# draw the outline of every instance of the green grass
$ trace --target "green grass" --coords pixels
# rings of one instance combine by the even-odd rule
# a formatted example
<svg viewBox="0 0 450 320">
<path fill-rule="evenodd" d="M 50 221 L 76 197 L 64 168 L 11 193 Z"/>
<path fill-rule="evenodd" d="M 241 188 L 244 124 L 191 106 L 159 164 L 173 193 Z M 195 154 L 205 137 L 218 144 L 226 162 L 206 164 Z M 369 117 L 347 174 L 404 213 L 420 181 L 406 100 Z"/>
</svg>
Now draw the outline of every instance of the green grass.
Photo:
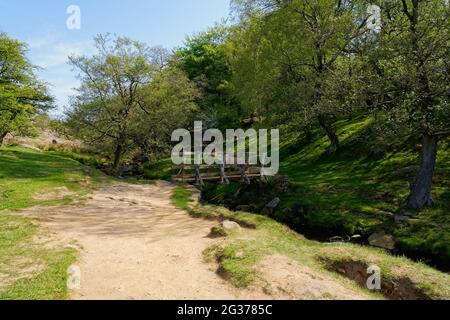
<svg viewBox="0 0 450 320">
<path fill-rule="evenodd" d="M 68 204 L 73 198 L 68 197 L 64 199 L 51 200 L 43 201 L 34 199 L 34 195 L 39 192 L 63 186 L 74 193 L 74 198 L 78 197 L 88 192 L 89 188 L 79 183 L 83 180 L 94 183 L 96 179 L 103 179 L 104 177 L 101 173 L 94 169 L 87 167 L 72 159 L 63 155 L 54 152 L 42 153 L 16 148 L 2 148 L 0 152 L 0 211 L 5 210 L 16 210 L 37 205 L 45 205 Z"/>
<path fill-rule="evenodd" d="M 371 120 L 354 120 L 350 121 L 341 121 L 337 126 L 342 145 L 340 151 L 332 157 L 326 155 L 327 142 L 325 138 L 317 139 L 312 143 L 303 146 L 291 155 L 283 154 L 280 173 L 288 175 L 293 185 L 292 191 L 282 197 L 282 205 L 276 215 L 281 218 L 285 209 L 299 203 L 310 209 L 306 218 L 309 226 L 335 230 L 348 234 L 358 234 L 368 235 L 378 229 L 385 229 L 396 237 L 398 248 L 402 251 L 430 258 L 442 265 L 450 263 L 450 190 L 450 150 L 448 141 L 441 141 L 434 181 L 433 191 L 435 203 L 434 207 L 415 214 L 410 226 L 400 226 L 393 223 L 393 215 L 403 212 L 409 192 L 409 184 L 413 183 L 415 176 L 395 176 L 399 169 L 420 164 L 419 155 L 414 149 L 416 144 L 406 141 L 394 141 L 383 157 L 378 159 L 371 156 L 370 149 L 375 146 L 373 138 L 368 132 Z"/>
<path fill-rule="evenodd" d="M 314 138 L 311 143 L 305 142 L 302 136 L 284 137 L 280 154 L 281 164 L 279 174 L 289 176 L 291 186 L 289 192 L 282 194 L 274 194 L 270 181 L 265 187 L 258 189 L 258 185 L 244 189 L 237 182 L 227 186 L 209 184 L 204 189 L 204 198 L 215 204 L 223 204 L 235 209 L 243 206 L 246 211 L 261 213 L 264 206 L 276 196 L 281 198 L 280 205 L 271 217 L 310 237 L 322 239 L 338 235 L 352 235 L 359 234 L 366 238 L 379 229 L 383 229 L 395 236 L 398 251 L 425 260 L 446 270 L 450 264 L 450 187 L 450 141 L 440 141 L 433 191 L 435 203 L 433 207 L 416 213 L 408 226 L 394 224 L 394 215 L 403 213 L 409 191 L 409 186 L 414 180 L 414 174 L 402 176 L 395 174 L 403 168 L 420 165 L 417 147 L 421 142 L 401 139 L 390 141 L 383 155 L 374 155 L 373 151 L 377 143 L 371 129 L 371 119 L 356 119 L 339 121 L 336 125 L 341 142 L 341 149 L 333 157 L 327 154 L 329 143 L 322 130 L 318 129 L 314 132 Z M 303 208 L 302 212 L 293 211 L 292 208 Z M 238 197 L 234 196 L 239 189 L 243 190 Z"/>
<path fill-rule="evenodd" d="M 157 161 L 153 163 L 148 163 L 144 165 L 144 176 L 146 179 L 155 180 L 164 180 L 169 181 L 171 180 L 172 172 L 172 162 L 170 158 L 169 159 L 165 159 Z"/>
<path fill-rule="evenodd" d="M 171 201 L 174 206 L 183 210 L 188 210 L 191 199 L 193 192 L 187 188 L 183 186 L 179 186 L 175 187 L 172 193 L 171 197 Z"/>
<path fill-rule="evenodd" d="M 67 279 L 67 269 L 76 259 L 76 249 L 63 247 L 57 244 L 51 244 L 45 229 L 40 228 L 32 218 L 20 216 L 16 211 L 26 208 L 39 205 L 64 205 L 83 197 L 95 187 L 96 182 L 107 180 L 104 175 L 94 169 L 83 166 L 78 162 L 64 155 L 54 152 L 47 152 L 43 153 L 12 147 L 13 148 L 0 148 L 0 299 L 65 299 L 67 295 L 66 283 Z M 53 199 L 37 200 L 36 195 L 48 193 L 59 187 L 64 187 L 71 192 L 69 196 Z"/>
<path fill-rule="evenodd" d="M 97 167 L 102 167 L 106 166 L 107 162 L 106 160 L 98 156 L 90 154 L 85 154 L 77 152 L 69 151 L 66 150 L 62 151 L 55 151 L 49 150 L 48 154 L 52 154 L 64 156 L 65 157 L 70 158 L 86 166 Z"/>
<path fill-rule="evenodd" d="M 251 233 L 244 230 L 244 234 L 229 235 L 223 242 L 216 244 L 205 250 L 204 255 L 207 261 L 217 261 L 219 265 L 218 272 L 238 287 L 246 287 L 258 280 L 264 281 L 255 265 L 264 257 L 273 254 L 281 254 L 320 273 L 330 276 L 341 282 L 375 298 L 383 298 L 380 294 L 372 292 L 360 287 L 329 269 L 329 262 L 346 261 L 352 261 L 361 262 L 367 265 L 376 265 L 381 268 L 383 279 L 396 282 L 404 278 L 409 278 L 417 288 L 432 299 L 450 299 L 450 276 L 434 269 L 422 263 L 416 263 L 404 257 L 395 257 L 380 249 L 352 244 L 325 244 L 307 239 L 285 226 L 267 217 L 243 212 L 232 212 L 222 207 L 198 205 L 188 210 L 193 216 L 219 220 L 228 219 L 239 223 L 243 226 L 253 226 Z"/>
</svg>

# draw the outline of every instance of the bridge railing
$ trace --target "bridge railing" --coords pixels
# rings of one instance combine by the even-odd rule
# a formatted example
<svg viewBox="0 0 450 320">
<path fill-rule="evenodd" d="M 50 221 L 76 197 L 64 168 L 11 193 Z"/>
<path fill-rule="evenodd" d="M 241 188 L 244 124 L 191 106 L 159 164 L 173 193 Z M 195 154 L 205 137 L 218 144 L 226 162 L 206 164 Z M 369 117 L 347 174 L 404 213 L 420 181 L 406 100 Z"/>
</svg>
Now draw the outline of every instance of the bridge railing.
<svg viewBox="0 0 450 320">
<path fill-rule="evenodd" d="M 172 181 L 177 182 L 185 182 L 190 183 L 195 182 L 196 185 L 203 185 L 205 181 L 217 181 L 223 184 L 229 184 L 230 180 L 238 180 L 242 183 L 249 184 L 250 180 L 262 176 L 263 166 L 256 164 L 250 164 L 248 160 L 250 154 L 246 152 L 246 164 L 237 164 L 237 159 L 234 157 L 230 157 L 223 154 L 224 164 L 214 164 L 210 165 L 206 164 L 185 164 L 172 166 L 174 173 L 172 176 Z M 186 154 L 186 156 L 191 156 L 194 154 Z"/>
</svg>

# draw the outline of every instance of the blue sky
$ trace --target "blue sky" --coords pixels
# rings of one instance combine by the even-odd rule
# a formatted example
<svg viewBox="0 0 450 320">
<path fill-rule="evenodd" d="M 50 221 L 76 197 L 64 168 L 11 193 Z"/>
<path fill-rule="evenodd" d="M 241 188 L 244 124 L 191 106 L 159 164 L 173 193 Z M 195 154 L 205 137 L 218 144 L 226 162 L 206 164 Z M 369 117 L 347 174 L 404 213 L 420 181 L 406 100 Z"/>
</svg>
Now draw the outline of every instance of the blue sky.
<svg viewBox="0 0 450 320">
<path fill-rule="evenodd" d="M 68 98 L 73 92 L 73 88 L 78 86 L 75 74 L 67 64 L 67 57 L 72 54 L 93 54 L 92 40 L 95 35 L 108 32 L 112 34 L 123 35 L 142 41 L 151 46 L 161 45 L 170 49 L 181 45 L 186 36 L 202 31 L 229 16 L 229 0 L 89 0 L 0 0 L 0 31 L 5 32 L 12 37 L 28 43 L 29 47 L 28 56 L 32 63 L 43 68 L 39 73 L 40 78 L 51 84 L 51 92 L 57 98 L 58 109 L 55 113 L 60 113 L 68 102 Z M 81 10 L 81 30 L 68 30 L 66 22 L 70 15 L 65 12 L 70 5 L 78 5 Z"/>
</svg>

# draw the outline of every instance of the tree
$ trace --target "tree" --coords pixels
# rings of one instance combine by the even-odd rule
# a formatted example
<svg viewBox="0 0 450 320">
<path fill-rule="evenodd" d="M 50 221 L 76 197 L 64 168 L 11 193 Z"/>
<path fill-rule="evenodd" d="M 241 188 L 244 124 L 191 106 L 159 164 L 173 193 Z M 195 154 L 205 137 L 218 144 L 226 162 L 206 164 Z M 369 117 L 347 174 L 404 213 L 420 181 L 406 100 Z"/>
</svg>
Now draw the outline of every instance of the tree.
<svg viewBox="0 0 450 320">
<path fill-rule="evenodd" d="M 198 109 L 198 105 L 194 102 L 199 96 L 199 92 L 195 83 L 189 80 L 186 74 L 175 66 L 168 63 L 166 67 L 159 73 L 155 75 L 151 83 L 143 89 L 143 97 L 142 109 L 138 110 L 133 117 L 131 134 L 133 142 L 140 150 L 141 162 L 145 162 L 158 159 L 158 157 L 170 155 L 171 147 L 172 146 L 170 137 L 173 131 L 180 128 L 186 128 L 192 126 L 194 118 L 194 114 Z"/>
<path fill-rule="evenodd" d="M 420 209 L 432 205 L 432 183 L 436 161 L 439 140 L 449 135 L 448 124 L 450 120 L 450 104 L 449 100 L 450 92 L 448 31 L 450 27 L 450 10 L 447 0 L 402 0 L 394 3 L 389 3 L 382 7 L 383 17 L 383 26 L 380 33 L 374 40 L 373 48 L 369 54 L 366 83 L 372 87 L 371 104 L 387 115 L 386 119 L 395 120 L 402 123 L 404 129 L 412 136 L 422 139 L 420 171 L 411 189 L 407 204 L 408 209 Z"/>
<path fill-rule="evenodd" d="M 72 102 L 72 109 L 68 115 L 72 125 L 80 125 L 81 133 L 90 135 L 93 141 L 105 143 L 112 148 L 113 160 L 113 172 L 118 173 L 124 155 L 132 145 L 130 133 L 133 113 L 142 106 L 143 97 L 141 89 L 151 81 L 154 74 L 157 70 L 157 66 L 150 63 L 149 48 L 143 44 L 128 38 L 118 37 L 111 41 L 108 35 L 104 36 L 100 35 L 95 38 L 95 44 L 99 54 L 89 57 L 70 57 L 70 63 L 80 71 L 79 77 L 82 84 Z"/>
<path fill-rule="evenodd" d="M 165 128 L 162 123 L 180 124 L 181 120 L 188 116 L 190 111 L 193 107 L 192 101 L 196 96 L 193 86 L 184 74 L 168 65 L 170 61 L 168 52 L 160 48 L 149 48 L 144 44 L 127 38 L 119 37 L 112 40 L 107 36 L 99 36 L 94 39 L 99 53 L 91 57 L 70 57 L 71 64 L 80 71 L 81 86 L 78 90 L 78 94 L 72 100 L 72 107 L 67 115 L 69 125 L 77 136 L 104 149 L 112 158 L 114 173 L 118 174 L 124 157 L 137 149 L 147 158 L 149 152 L 158 151 L 159 146 L 164 145 L 165 141 L 170 141 L 170 134 L 166 131 L 173 127 L 168 124 Z M 167 121 L 163 121 L 160 117 L 164 117 Z M 178 119 L 171 116 L 178 115 Z"/>
<path fill-rule="evenodd" d="M 238 53 L 234 60 L 235 86 L 240 96 L 245 98 L 247 105 L 256 104 L 259 109 L 265 105 L 276 105 L 282 109 L 274 113 L 283 113 L 291 117 L 294 111 L 300 115 L 295 119 L 303 119 L 304 123 L 298 126 L 308 129 L 312 121 L 317 122 L 324 130 L 330 142 L 329 154 L 333 154 L 338 150 L 339 140 L 332 123 L 336 117 L 343 114 L 343 105 L 340 100 L 330 99 L 334 84 L 330 79 L 344 79 L 340 72 L 349 72 L 344 61 L 349 59 L 355 41 L 368 31 L 365 24 L 366 16 L 362 14 L 360 2 L 336 1 L 316 1 L 294 0 L 290 1 L 260 0 L 237 1 L 243 4 L 246 12 L 257 12 L 257 14 L 246 18 L 243 22 L 244 36 L 248 41 L 238 40 Z M 252 3 L 261 10 L 248 10 Z"/>
<path fill-rule="evenodd" d="M 201 109 L 201 113 L 198 117 L 198 120 L 205 120 L 205 126 L 222 129 L 238 127 L 241 114 L 240 106 L 237 100 L 233 98 L 230 88 L 231 73 L 231 69 L 229 64 L 226 45 L 229 31 L 227 27 L 221 26 L 217 26 L 205 32 L 202 32 L 192 37 L 187 38 L 183 47 L 177 50 L 176 57 L 179 62 L 179 66 L 189 77 L 193 81 L 197 84 L 203 94 L 197 101 Z"/>
<path fill-rule="evenodd" d="M 27 59 L 25 55 L 26 49 L 26 45 L 16 40 L 8 38 L 6 34 L 0 33 L 0 146 L 8 133 L 19 133 L 24 134 L 32 126 L 31 121 L 36 114 L 41 111 L 45 111 L 51 108 L 53 100 L 47 92 L 46 85 L 38 80 L 34 73 L 35 68 Z"/>
</svg>

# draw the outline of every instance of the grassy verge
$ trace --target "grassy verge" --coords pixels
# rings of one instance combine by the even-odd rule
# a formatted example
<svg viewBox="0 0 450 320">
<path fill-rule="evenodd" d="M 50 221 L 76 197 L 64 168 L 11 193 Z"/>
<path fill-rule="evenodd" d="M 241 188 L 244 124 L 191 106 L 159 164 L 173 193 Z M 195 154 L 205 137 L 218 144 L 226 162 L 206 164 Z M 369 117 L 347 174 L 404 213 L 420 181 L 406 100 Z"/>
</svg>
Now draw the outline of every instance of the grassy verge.
<svg viewBox="0 0 450 320">
<path fill-rule="evenodd" d="M 183 186 L 179 185 L 180 186 L 175 187 L 172 193 L 171 197 L 171 201 L 174 206 L 183 210 L 189 210 L 190 206 L 189 207 L 191 200 L 193 193 L 193 192 L 187 188 Z"/>
<path fill-rule="evenodd" d="M 403 282 L 406 278 L 413 289 L 420 293 L 424 297 L 432 299 L 450 299 L 450 276 L 434 269 L 422 263 L 416 263 L 404 257 L 395 257 L 380 249 L 353 244 L 326 244 L 307 239 L 285 226 L 268 217 L 242 212 L 233 212 L 225 208 L 211 205 L 198 205 L 187 208 L 190 214 L 199 218 L 234 221 L 253 230 L 244 234 L 231 234 L 221 242 L 205 250 L 204 255 L 207 261 L 218 261 L 220 273 L 237 287 L 245 287 L 257 280 L 263 280 L 255 266 L 263 258 L 269 255 L 278 254 L 284 255 L 301 264 L 334 278 L 338 281 L 349 284 L 349 280 L 338 274 L 331 266 L 341 263 L 358 263 L 366 266 L 377 265 L 381 270 L 384 284 Z M 376 299 L 384 296 L 358 286 L 354 283 L 355 289 Z M 181 194 L 179 190 L 175 192 Z M 185 200 L 189 198 L 185 196 Z"/>
<path fill-rule="evenodd" d="M 96 170 L 84 166 L 71 158 L 55 152 L 42 153 L 18 148 L 1 148 L 0 153 L 0 299 L 65 299 L 67 295 L 67 269 L 76 259 L 76 249 L 65 247 L 52 243 L 45 230 L 39 227 L 31 218 L 21 216 L 14 211 L 38 205 L 64 205 L 83 197 L 93 189 L 96 183 L 106 178 Z M 60 190 L 65 190 L 62 195 L 57 194 Z"/>
<path fill-rule="evenodd" d="M 412 184 L 416 175 L 413 169 L 419 164 L 418 143 L 411 141 L 394 141 L 389 144 L 381 155 L 374 156 L 373 151 L 378 147 L 370 132 L 370 120 L 351 120 L 338 123 L 338 132 L 341 139 L 341 150 L 333 157 L 326 156 L 327 141 L 323 138 L 317 139 L 312 143 L 303 145 L 295 151 L 288 152 L 285 147 L 280 173 L 289 176 L 293 185 L 291 191 L 282 197 L 282 204 L 275 216 L 278 220 L 284 220 L 286 209 L 300 205 L 308 209 L 305 218 L 307 225 L 325 230 L 332 229 L 348 234 L 356 234 L 369 235 L 376 230 L 383 229 L 395 236 L 398 251 L 429 259 L 443 267 L 450 263 L 450 217 L 447 213 L 450 209 L 450 150 L 448 141 L 441 141 L 434 181 L 433 195 L 435 202 L 434 207 L 418 213 L 412 212 L 413 216 L 407 225 L 394 224 L 394 216 L 405 213 L 404 207 Z"/>
<path fill-rule="evenodd" d="M 283 142 L 280 154 L 280 175 L 289 176 L 290 187 L 288 192 L 276 194 L 275 189 L 270 183 L 263 184 L 258 182 L 248 187 L 233 183 L 227 186 L 209 185 L 204 189 L 204 197 L 208 202 L 228 207 L 234 210 L 240 210 L 262 213 L 265 205 L 278 196 L 282 201 L 279 206 L 269 217 L 285 224 L 310 238 L 324 240 L 334 236 L 350 236 L 358 234 L 365 240 L 373 233 L 381 229 L 395 237 L 397 252 L 425 261 L 444 270 L 448 270 L 450 263 L 450 176 L 450 141 L 440 141 L 438 157 L 433 189 L 434 206 L 421 212 L 409 212 L 412 216 L 407 223 L 399 224 L 395 223 L 395 216 L 405 214 L 404 206 L 410 190 L 410 186 L 414 181 L 419 160 L 418 148 L 421 142 L 405 140 L 382 142 L 376 141 L 372 132 L 370 119 L 355 119 L 337 122 L 336 126 L 341 142 L 341 149 L 333 156 L 327 155 L 328 141 L 321 130 L 314 131 L 314 139 L 310 142 L 305 142 L 302 136 L 287 138 Z M 377 151 L 381 145 L 382 151 Z"/>
</svg>

